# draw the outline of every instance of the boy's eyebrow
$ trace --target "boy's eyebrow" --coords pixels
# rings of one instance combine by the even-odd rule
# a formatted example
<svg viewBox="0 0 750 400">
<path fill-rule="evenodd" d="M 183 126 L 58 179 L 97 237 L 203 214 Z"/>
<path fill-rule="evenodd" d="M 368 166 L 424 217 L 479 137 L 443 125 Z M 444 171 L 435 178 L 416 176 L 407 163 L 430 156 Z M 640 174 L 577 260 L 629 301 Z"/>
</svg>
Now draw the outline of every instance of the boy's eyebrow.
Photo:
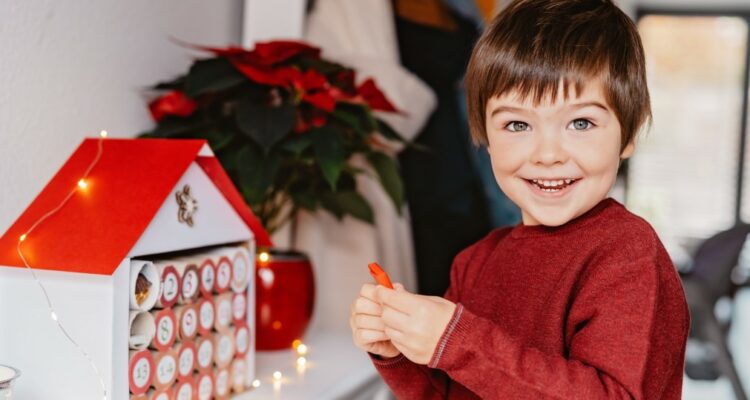
<svg viewBox="0 0 750 400">
<path fill-rule="evenodd" d="M 610 109 L 605 105 L 599 102 L 595 101 L 592 101 L 588 102 L 579 103 L 571 104 L 570 106 L 571 108 L 578 109 L 593 106 L 603 109 L 605 111 L 609 111 Z"/>
<path fill-rule="evenodd" d="M 523 113 L 527 111 L 526 109 L 518 107 L 514 107 L 510 106 L 501 105 L 496 107 L 492 110 L 490 117 L 494 117 L 497 114 L 501 112 L 512 112 Z"/>
<path fill-rule="evenodd" d="M 512 112 L 523 113 L 528 111 L 524 108 L 504 105 L 501 105 L 494 108 L 491 113 L 490 117 L 493 117 L 497 114 L 501 112 Z M 569 108 L 578 109 L 587 107 L 592 106 L 600 108 L 605 111 L 609 111 L 610 109 L 600 102 L 594 101 L 587 102 L 577 103 L 569 105 Z"/>
</svg>

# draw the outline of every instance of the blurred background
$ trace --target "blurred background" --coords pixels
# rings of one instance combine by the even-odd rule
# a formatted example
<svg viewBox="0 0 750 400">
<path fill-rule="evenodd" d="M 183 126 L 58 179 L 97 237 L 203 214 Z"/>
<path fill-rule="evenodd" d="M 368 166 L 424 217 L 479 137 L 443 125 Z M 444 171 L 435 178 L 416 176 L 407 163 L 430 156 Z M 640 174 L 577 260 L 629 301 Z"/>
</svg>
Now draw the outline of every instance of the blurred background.
<svg viewBox="0 0 750 400">
<path fill-rule="evenodd" d="M 306 39 L 323 48 L 323 54 L 358 65 L 372 65 L 373 49 L 388 49 L 389 55 L 378 54 L 389 72 L 381 77 L 404 76 L 421 82 L 413 88 L 426 107 L 414 110 L 414 121 L 404 124 L 403 134 L 445 156 L 438 162 L 415 149 L 396 149 L 408 203 L 406 241 L 396 245 L 369 231 L 356 231 L 371 239 L 375 255 L 392 254 L 404 260 L 396 269 L 400 280 L 424 294 L 442 294 L 447 285 L 450 262 L 456 253 L 494 228 L 520 222 L 518 211 L 495 186 L 485 154 L 472 146 L 468 139 L 461 79 L 471 46 L 487 20 L 507 4 L 507 0 L 362 1 L 244 0 L 77 1 L 73 2 L 0 0 L 0 230 L 6 230 L 83 138 L 107 128 L 111 137 L 133 137 L 153 127 L 144 88 L 184 72 L 201 54 L 180 45 L 175 40 L 215 46 L 241 45 L 250 48 L 258 41 L 282 38 Z M 654 119 L 652 128 L 640 138 L 635 155 L 624 164 L 612 195 L 655 227 L 683 278 L 693 318 L 684 385 L 684 399 L 744 399 L 750 380 L 750 292 L 746 288 L 750 271 L 750 246 L 746 246 L 750 220 L 750 154 L 748 119 L 750 80 L 750 0 L 618 0 L 618 4 L 637 22 L 645 48 Z M 335 293 L 320 287 L 310 335 L 324 337 L 351 352 L 346 331 L 346 310 L 360 283 L 368 279 L 363 270 L 347 275 L 352 252 L 364 251 L 341 240 L 341 229 L 322 237 L 321 228 L 339 223 L 325 215 L 301 215 L 298 227 L 282 229 L 274 236 L 277 243 L 302 247 L 311 254 L 317 276 L 341 280 Z M 367 363 L 357 358 L 356 376 L 321 377 L 336 384 L 336 395 L 351 398 L 388 397 Z M 384 92 L 398 103 L 409 104 L 408 94 L 390 92 L 385 81 Z"/>
</svg>

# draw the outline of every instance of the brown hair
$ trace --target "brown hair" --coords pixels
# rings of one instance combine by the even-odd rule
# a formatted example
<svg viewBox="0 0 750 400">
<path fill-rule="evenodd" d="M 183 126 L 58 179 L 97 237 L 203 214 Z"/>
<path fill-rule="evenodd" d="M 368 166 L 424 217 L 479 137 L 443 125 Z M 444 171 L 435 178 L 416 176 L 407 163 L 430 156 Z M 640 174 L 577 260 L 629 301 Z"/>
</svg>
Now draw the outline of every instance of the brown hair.
<svg viewBox="0 0 750 400">
<path fill-rule="evenodd" d="M 646 82 L 644 53 L 635 23 L 609 0 L 518 0 L 513 2 L 492 21 L 474 47 L 467 69 L 465 81 L 468 104 L 468 120 L 474 143 L 487 144 L 486 119 L 486 107 L 489 99 L 516 90 L 523 99 L 531 95 L 537 105 L 548 96 L 555 100 L 562 81 L 563 95 L 567 100 L 570 85 L 574 85 L 576 93 L 581 93 L 586 81 L 599 78 L 603 84 L 605 96 L 621 125 L 621 150 L 634 139 L 643 124 L 651 119 L 650 99 Z"/>
</svg>

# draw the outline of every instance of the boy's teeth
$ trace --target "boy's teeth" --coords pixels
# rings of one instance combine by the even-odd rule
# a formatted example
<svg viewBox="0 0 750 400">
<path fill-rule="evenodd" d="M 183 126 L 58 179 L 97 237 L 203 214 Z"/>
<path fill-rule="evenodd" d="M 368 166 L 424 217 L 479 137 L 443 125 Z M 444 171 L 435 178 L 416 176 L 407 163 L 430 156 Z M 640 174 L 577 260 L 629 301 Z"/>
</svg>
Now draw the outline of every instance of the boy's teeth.
<svg viewBox="0 0 750 400">
<path fill-rule="evenodd" d="M 575 181 L 572 179 L 549 180 L 532 179 L 532 182 L 538 185 L 544 187 L 541 189 L 550 188 L 554 188 L 565 185 L 568 185 Z"/>
</svg>

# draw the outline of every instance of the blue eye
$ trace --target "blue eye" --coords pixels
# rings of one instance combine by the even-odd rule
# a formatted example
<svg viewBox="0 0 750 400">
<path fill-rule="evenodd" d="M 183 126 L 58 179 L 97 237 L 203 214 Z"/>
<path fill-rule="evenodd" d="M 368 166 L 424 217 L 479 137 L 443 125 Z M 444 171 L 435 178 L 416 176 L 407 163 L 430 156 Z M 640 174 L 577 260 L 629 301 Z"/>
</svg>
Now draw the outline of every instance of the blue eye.
<svg viewBox="0 0 750 400">
<path fill-rule="evenodd" d="M 573 121 L 572 121 L 570 125 L 569 124 L 569 129 L 579 130 L 580 131 L 584 131 L 592 128 L 594 125 L 592 122 L 587 119 L 577 119 Z"/>
<path fill-rule="evenodd" d="M 517 132 L 529 130 L 530 126 L 526 123 L 521 121 L 512 121 L 506 125 L 505 128 L 506 129 L 512 132 Z"/>
</svg>

